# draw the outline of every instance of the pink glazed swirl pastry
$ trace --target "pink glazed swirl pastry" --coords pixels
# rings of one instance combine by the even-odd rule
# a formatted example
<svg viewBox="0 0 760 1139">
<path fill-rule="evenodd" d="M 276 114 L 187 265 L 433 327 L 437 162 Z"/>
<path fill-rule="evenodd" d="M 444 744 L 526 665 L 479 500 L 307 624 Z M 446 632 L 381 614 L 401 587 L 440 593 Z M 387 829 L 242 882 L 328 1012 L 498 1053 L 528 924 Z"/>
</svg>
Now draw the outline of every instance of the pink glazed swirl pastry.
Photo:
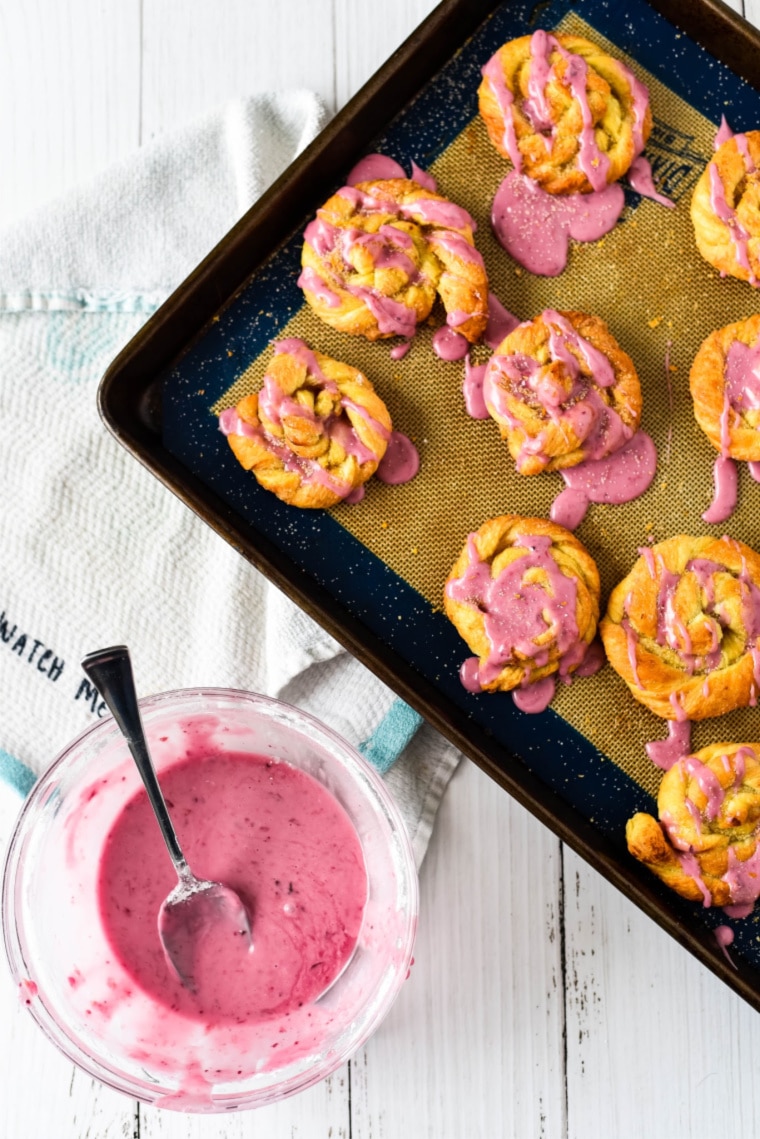
<svg viewBox="0 0 760 1139">
<path fill-rule="evenodd" d="M 260 392 L 243 397 L 236 406 L 223 410 L 218 423 L 237 459 L 246 470 L 251 470 L 260 485 L 288 504 L 303 508 L 328 508 L 341 501 L 358 499 L 364 483 L 374 474 L 393 434 L 388 410 L 364 375 L 356 369 L 311 350 L 302 340 L 292 338 L 277 342 Z"/>
<path fill-rule="evenodd" d="M 483 388 L 487 410 L 498 425 L 521 474 L 529 475 L 576 466 L 585 461 L 603 459 L 622 448 L 633 436 L 639 426 L 642 402 L 640 383 L 634 365 L 599 318 L 582 313 L 547 310 L 533 320 L 520 325 L 505 338 L 487 365 Z"/>
<path fill-rule="evenodd" d="M 583 545 L 569 531 L 545 519 L 505 515 L 488 520 L 470 535 L 449 575 L 444 590 L 444 611 L 477 657 L 464 663 L 461 674 L 463 685 L 473 691 L 531 689 L 534 693 L 541 684 L 551 700 L 555 675 L 567 680 L 583 663 L 598 626 L 600 581 L 596 564 Z M 537 706 L 525 707 L 516 699 L 525 712 L 539 710 Z"/>
<path fill-rule="evenodd" d="M 737 502 L 738 482 L 735 461 L 747 461 L 753 478 L 760 479 L 760 315 L 755 315 L 712 332 L 702 344 L 694 360 L 690 374 L 690 386 L 696 420 L 718 453 L 714 469 L 715 493 L 713 503 L 703 515 L 704 520 L 711 523 L 723 522 L 732 512 Z"/>
<path fill-rule="evenodd" d="M 447 313 L 447 324 L 472 344 L 485 332 L 488 316 L 488 284 L 484 262 L 472 239 L 476 224 L 467 211 L 437 193 L 408 179 L 394 178 L 363 182 L 342 188 L 328 200 L 305 230 L 299 283 L 310 306 L 325 323 L 340 331 L 363 336 L 372 341 L 398 335 L 410 340 L 418 324 L 428 316 L 439 294 Z"/>
<path fill-rule="evenodd" d="M 694 190 L 691 206 L 691 216 L 694 227 L 696 243 L 700 253 L 723 276 L 732 276 L 756 286 L 760 285 L 760 177 L 757 166 L 760 161 L 760 131 L 755 130 L 734 135 L 723 141 L 702 174 Z"/>
<path fill-rule="evenodd" d="M 613 58 L 586 38 L 539 31 L 504 44 L 485 65 L 478 94 L 480 110 L 493 145 L 512 163 L 517 174 L 525 174 L 551 194 L 587 193 L 601 190 L 624 175 L 643 149 L 653 123 L 646 88 L 622 62 Z"/>
<path fill-rule="evenodd" d="M 620 674 L 634 697 L 661 718 L 682 723 L 722 715 L 736 708 L 756 705 L 760 688 L 760 555 L 736 539 L 679 535 L 644 549 L 628 575 L 613 589 L 600 631 L 610 664 Z"/>
<path fill-rule="evenodd" d="M 629 851 L 679 895 L 705 906 L 724 906 L 731 917 L 748 916 L 760 893 L 760 744 L 716 743 L 678 760 L 663 777 L 658 796 L 658 820 L 640 811 L 630 819 L 625 830 Z"/>
</svg>

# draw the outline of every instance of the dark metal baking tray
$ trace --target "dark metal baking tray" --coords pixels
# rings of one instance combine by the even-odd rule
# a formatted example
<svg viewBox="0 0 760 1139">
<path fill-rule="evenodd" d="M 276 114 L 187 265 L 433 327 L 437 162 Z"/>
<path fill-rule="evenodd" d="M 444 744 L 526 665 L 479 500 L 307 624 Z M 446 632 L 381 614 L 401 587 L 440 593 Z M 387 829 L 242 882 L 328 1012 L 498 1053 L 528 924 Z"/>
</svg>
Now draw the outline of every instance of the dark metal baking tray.
<svg viewBox="0 0 760 1139">
<path fill-rule="evenodd" d="M 277 532 L 279 513 L 251 512 L 237 493 L 221 493 L 209 475 L 215 452 L 198 464 L 187 459 L 198 440 L 177 444 L 176 398 L 171 425 L 167 423 L 168 379 L 189 360 L 199 359 L 224 329 L 275 256 L 287 256 L 288 243 L 361 155 L 382 147 L 383 135 L 408 106 L 419 103 L 431 83 L 486 28 L 505 29 L 497 43 L 537 26 L 551 27 L 571 5 L 565 0 L 495 2 L 491 0 L 444 0 L 152 317 L 109 367 L 99 391 L 100 411 L 107 425 L 124 446 L 212 527 L 502 786 L 754 1007 L 760 1009 L 760 956 L 738 951 L 735 969 L 723 956 L 703 915 L 665 890 L 625 852 L 621 833 L 630 810 L 651 807 L 651 799 L 607 762 L 604 779 L 605 823 L 590 822 L 591 812 L 541 764 L 547 750 L 562 749 L 567 766 L 594 776 L 600 757 L 586 739 L 552 712 L 516 720 L 509 738 L 491 713 L 481 714 L 454 695 L 450 674 L 443 684 L 423 664 L 427 652 L 449 652 L 456 664 L 462 655 L 452 631 L 443 631 L 426 603 L 393 574 L 406 631 L 372 613 L 367 597 L 389 573 L 334 522 L 309 520 L 309 557 L 299 558 Z M 753 87 L 760 89 L 760 35 L 718 0 L 635 0 L 612 18 L 605 0 L 578 0 L 575 11 L 604 10 L 604 18 L 625 21 L 628 52 L 635 55 L 637 43 L 675 32 L 671 24 Z M 340 589 L 334 587 L 324 569 L 322 544 L 337 544 L 347 572 Z M 209 389 L 220 396 L 235 375 L 221 366 Z M 362 570 L 365 584 L 355 585 L 352 558 Z M 271 338 L 278 326 L 276 315 L 267 334 Z M 425 642 L 429 629 L 436 644 Z"/>
</svg>

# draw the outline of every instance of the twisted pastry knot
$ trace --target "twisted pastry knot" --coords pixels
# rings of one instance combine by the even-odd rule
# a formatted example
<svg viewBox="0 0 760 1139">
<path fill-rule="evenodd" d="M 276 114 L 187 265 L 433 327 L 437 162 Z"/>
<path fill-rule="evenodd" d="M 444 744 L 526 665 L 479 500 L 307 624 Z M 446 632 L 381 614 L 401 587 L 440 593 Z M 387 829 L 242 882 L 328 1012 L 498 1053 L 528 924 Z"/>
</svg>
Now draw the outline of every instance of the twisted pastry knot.
<svg viewBox="0 0 760 1139">
<path fill-rule="evenodd" d="M 701 175 L 692 196 L 691 213 L 697 246 L 702 256 L 722 274 L 733 276 L 757 286 L 760 273 L 760 176 L 756 165 L 760 162 L 760 131 L 750 131 L 730 137 L 720 146 Z"/>
<path fill-rule="evenodd" d="M 699 720 L 723 714 L 740 706 L 755 705 L 760 684 L 760 556 L 737 539 L 677 536 L 644 550 L 626 578 L 613 591 L 600 630 L 609 661 L 637 699 L 657 715 L 670 720 Z"/>
<path fill-rule="evenodd" d="M 252 471 L 259 484 L 287 503 L 303 508 L 327 508 L 352 495 L 375 471 L 391 436 L 391 420 L 386 407 L 360 371 L 309 349 L 303 341 L 294 338 L 278 342 L 261 391 L 247 396 L 220 416 L 220 429 L 226 434 L 233 453 L 244 468 Z"/>
<path fill-rule="evenodd" d="M 639 427 L 642 400 L 639 379 L 630 357 L 622 350 L 601 319 L 584 313 L 547 310 L 531 322 L 520 325 L 507 336 L 488 363 L 483 388 L 487 409 L 498 425 L 520 473 L 526 475 L 575 466 L 588 459 L 601 459 L 621 448 Z"/>
<path fill-rule="evenodd" d="M 494 146 L 512 162 L 517 172 L 526 174 L 551 194 L 597 191 L 621 177 L 644 148 L 652 123 L 647 89 L 622 62 L 618 61 L 584 38 L 566 35 L 552 35 L 542 30 L 504 44 L 483 68 L 483 80 L 478 90 L 480 111 Z"/>
<path fill-rule="evenodd" d="M 562 527 L 542 519 L 506 515 L 487 520 L 476 533 L 471 533 L 447 580 L 444 593 L 444 611 L 479 660 L 478 676 L 481 689 L 507 691 L 536 682 L 555 673 L 566 679 L 581 663 L 596 632 L 599 610 L 599 576 L 595 562 L 574 535 Z"/>
<path fill-rule="evenodd" d="M 488 285 L 483 258 L 472 243 L 476 224 L 466 210 L 410 180 L 401 178 L 365 182 L 339 190 L 320 210 L 305 231 L 300 282 L 309 304 L 325 323 L 341 331 L 364 336 L 371 341 L 398 335 L 411 339 L 418 323 L 427 317 L 439 293 L 447 313 L 447 323 L 473 343 L 484 333 L 487 321 Z"/>
<path fill-rule="evenodd" d="M 649 814 L 637 813 L 627 824 L 626 835 L 629 851 L 681 896 L 705 905 L 735 907 L 734 916 L 746 916 L 760 894 L 760 783 L 760 744 L 718 743 L 677 761 L 663 778 L 658 797 L 659 822 Z"/>
<path fill-rule="evenodd" d="M 690 385 L 696 419 L 712 444 L 723 456 L 743 461 L 760 461 L 760 314 L 746 319 L 717 330 L 708 336 L 699 349 L 690 371 Z"/>
</svg>

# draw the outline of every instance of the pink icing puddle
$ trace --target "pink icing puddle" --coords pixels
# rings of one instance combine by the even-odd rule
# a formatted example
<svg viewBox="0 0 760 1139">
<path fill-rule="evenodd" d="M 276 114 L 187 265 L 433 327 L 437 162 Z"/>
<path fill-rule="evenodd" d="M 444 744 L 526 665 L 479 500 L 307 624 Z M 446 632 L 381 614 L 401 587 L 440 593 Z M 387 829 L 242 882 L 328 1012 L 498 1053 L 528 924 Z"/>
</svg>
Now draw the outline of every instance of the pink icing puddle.
<svg viewBox="0 0 760 1139">
<path fill-rule="evenodd" d="M 364 499 L 366 492 L 365 484 L 361 484 L 354 488 L 343 500 L 346 504 L 353 505 L 358 503 Z"/>
<path fill-rule="evenodd" d="M 515 704 L 522 712 L 529 714 L 536 714 L 546 710 L 554 696 L 556 688 L 555 676 L 551 675 L 531 684 L 512 690 L 512 697 Z"/>
<path fill-rule="evenodd" d="M 506 309 L 495 295 L 489 292 L 488 297 L 488 321 L 483 340 L 493 350 L 498 349 L 503 341 L 521 322 L 517 317 Z"/>
<path fill-rule="evenodd" d="M 254 952 L 241 951 L 241 942 L 215 930 L 198 937 L 195 993 L 182 986 L 168 967 L 158 938 L 156 914 L 176 879 L 143 789 L 122 808 L 103 844 L 98 875 L 98 903 L 101 920 L 116 960 L 138 987 L 155 999 L 157 1019 L 164 1009 L 202 1023 L 208 1029 L 221 1024 L 251 1024 L 296 1013 L 315 1001 L 346 966 L 359 936 L 367 892 L 367 879 L 359 838 L 342 808 L 320 783 L 302 771 L 265 757 L 233 752 L 219 754 L 191 744 L 184 759 L 168 769 L 161 780 L 185 853 L 199 876 L 229 883 L 243 898 L 252 917 Z M 114 995 L 112 1013 L 119 1002 Z"/>
<path fill-rule="evenodd" d="M 347 177 L 346 182 L 347 186 L 354 186 L 362 182 L 383 179 L 406 179 L 408 176 L 402 166 L 390 157 L 375 153 L 364 157 L 352 168 Z M 433 192 L 437 192 L 437 184 L 433 176 L 420 168 L 413 160 L 411 166 L 411 179 L 420 186 Z"/>
<path fill-rule="evenodd" d="M 411 347 L 411 339 L 393 347 L 390 352 L 390 355 L 393 360 L 401 360 L 407 355 Z"/>
<path fill-rule="evenodd" d="M 667 771 L 680 759 L 689 754 L 691 747 L 691 725 L 689 720 L 668 720 L 668 735 L 666 739 L 648 742 L 645 746 L 646 753 L 651 761 L 660 768 Z"/>
<path fill-rule="evenodd" d="M 725 521 L 732 513 L 736 506 L 738 495 L 738 476 L 736 464 L 729 456 L 731 416 L 739 411 L 760 409 L 760 342 L 748 346 L 736 339 L 730 346 L 727 354 L 724 375 L 724 402 L 720 420 L 721 438 L 721 452 L 714 464 L 713 475 L 715 487 L 713 501 L 702 517 L 707 523 L 719 523 Z M 751 477 L 759 482 L 760 463 L 749 463 Z"/>
<path fill-rule="evenodd" d="M 412 442 L 403 433 L 392 431 L 386 451 L 376 471 L 376 477 L 385 484 L 398 485 L 410 481 L 418 472 L 420 463 L 418 451 Z"/>
<path fill-rule="evenodd" d="M 570 239 L 585 242 L 597 240 L 612 230 L 620 217 L 625 203 L 623 188 L 616 183 L 588 194 L 575 193 L 563 196 L 549 194 L 528 177 L 512 171 L 503 180 L 494 198 L 491 217 L 493 229 L 498 241 L 514 260 L 532 273 L 552 277 L 560 274 L 566 266 Z"/>
<path fill-rule="evenodd" d="M 719 925 L 714 931 L 715 938 L 725 957 L 735 970 L 736 965 L 728 951 L 728 947 L 732 945 L 734 940 L 734 932 L 730 927 L 723 925 Z"/>
<path fill-rule="evenodd" d="M 432 341 L 433 352 L 441 359 L 448 362 L 461 360 L 467 355 L 469 348 L 469 343 L 463 335 L 457 332 L 447 324 L 438 329 L 433 336 Z"/>
<path fill-rule="evenodd" d="M 669 208 L 675 208 L 675 203 L 671 200 L 658 192 L 654 184 L 650 161 L 640 154 L 632 163 L 626 175 L 628 183 L 633 190 L 642 196 L 649 198 Z"/>
<path fill-rule="evenodd" d="M 571 530 L 575 529 L 583 519 L 590 503 L 622 504 L 638 497 L 648 489 L 656 473 L 657 453 L 651 437 L 643 431 L 637 431 L 623 447 L 606 458 L 598 460 L 588 460 L 572 468 L 564 469 L 560 472 L 567 486 L 552 503 L 550 514 L 551 520 Z"/>
<path fill-rule="evenodd" d="M 354 186 L 362 182 L 380 180 L 406 178 L 407 174 L 402 166 L 390 157 L 381 154 L 373 153 L 362 158 L 351 170 L 346 179 L 346 185 Z"/>
</svg>

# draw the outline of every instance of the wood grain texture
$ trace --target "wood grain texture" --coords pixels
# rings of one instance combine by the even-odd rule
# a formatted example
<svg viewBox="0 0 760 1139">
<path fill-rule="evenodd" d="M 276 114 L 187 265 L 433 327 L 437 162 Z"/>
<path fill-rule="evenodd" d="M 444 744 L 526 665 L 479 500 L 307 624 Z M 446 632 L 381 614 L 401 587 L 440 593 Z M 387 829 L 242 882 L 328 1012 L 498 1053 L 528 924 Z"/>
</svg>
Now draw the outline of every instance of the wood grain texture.
<svg viewBox="0 0 760 1139">
<path fill-rule="evenodd" d="M 708 1137 L 743 1132 L 754 1134 L 760 1121 L 760 1091 L 756 1077 L 756 1058 L 760 1052 L 760 1017 L 591 868 L 565 847 L 565 933 L 567 976 L 567 1043 L 568 1139 L 671 1139 Z"/>
<path fill-rule="evenodd" d="M 316 91 L 332 109 L 336 108 L 333 0 L 312 0 L 307 4 L 286 0 L 267 4 L 245 0 L 225 0 L 223 11 L 215 0 L 143 0 L 143 40 L 142 137 L 145 142 L 176 126 L 186 123 L 233 97 L 283 88 L 304 88 Z"/>
<path fill-rule="evenodd" d="M 352 1063 L 352 1139 L 472 1139 L 501 1136 L 550 1137 L 564 1135 L 563 989 L 561 931 L 560 842 L 474 766 L 466 761 L 458 770 L 441 807 L 421 878 L 420 927 L 411 977 L 382 1027 Z"/>
<path fill-rule="evenodd" d="M 280 1139 L 286 1135 L 289 1139 L 313 1139 L 317 1136 L 328 1136 L 332 1139 L 349 1139 L 351 1134 L 348 1065 L 311 1089 L 278 1104 L 248 1112 L 225 1116 L 188 1116 L 139 1105 L 139 1139 L 252 1139 Z"/>
<path fill-rule="evenodd" d="M 338 107 L 345 104 L 436 6 L 436 0 L 394 0 L 392 8 L 384 7 L 382 19 L 372 18 L 367 5 L 353 0 L 334 0 L 335 49 L 335 100 Z"/>
<path fill-rule="evenodd" d="M 3 158 L 0 174 L 0 225 L 16 219 L 38 205 L 95 174 L 134 149 L 139 142 L 140 39 L 140 0 L 123 0 L 118 4 L 103 4 L 96 0 L 68 0 L 62 5 L 36 0 L 21 4 L 0 0 L 0 152 Z"/>
</svg>

